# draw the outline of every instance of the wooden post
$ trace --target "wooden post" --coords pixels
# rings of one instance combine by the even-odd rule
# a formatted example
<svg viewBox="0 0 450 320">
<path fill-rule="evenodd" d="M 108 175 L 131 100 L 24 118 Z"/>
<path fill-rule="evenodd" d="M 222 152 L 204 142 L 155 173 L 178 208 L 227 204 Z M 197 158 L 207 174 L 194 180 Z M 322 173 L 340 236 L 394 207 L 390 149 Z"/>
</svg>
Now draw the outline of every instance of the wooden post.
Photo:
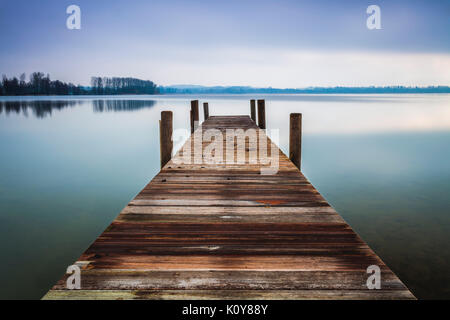
<svg viewBox="0 0 450 320">
<path fill-rule="evenodd" d="M 193 133 L 194 132 L 199 121 L 199 110 L 198 105 L 199 101 L 197 100 L 192 100 L 191 103 L 191 133 Z"/>
<path fill-rule="evenodd" d="M 255 100 L 253 99 L 250 100 L 251 112 L 251 118 L 256 124 L 256 111 Z"/>
<path fill-rule="evenodd" d="M 159 121 L 160 129 L 160 154 L 161 168 L 163 168 L 166 164 L 171 159 L 173 146 L 172 136 L 173 128 L 173 115 L 172 111 L 161 111 L 161 120 Z"/>
<path fill-rule="evenodd" d="M 257 101 L 258 107 L 258 125 L 260 129 L 266 129 L 265 109 L 265 100 L 262 99 Z"/>
<path fill-rule="evenodd" d="M 292 162 L 296 165 L 299 170 L 301 170 L 301 155 L 302 133 L 302 113 L 290 113 L 290 125 L 289 148 L 289 157 Z"/>
<path fill-rule="evenodd" d="M 209 106 L 207 102 L 204 102 L 203 104 L 204 118 L 205 122 L 209 117 Z"/>
</svg>

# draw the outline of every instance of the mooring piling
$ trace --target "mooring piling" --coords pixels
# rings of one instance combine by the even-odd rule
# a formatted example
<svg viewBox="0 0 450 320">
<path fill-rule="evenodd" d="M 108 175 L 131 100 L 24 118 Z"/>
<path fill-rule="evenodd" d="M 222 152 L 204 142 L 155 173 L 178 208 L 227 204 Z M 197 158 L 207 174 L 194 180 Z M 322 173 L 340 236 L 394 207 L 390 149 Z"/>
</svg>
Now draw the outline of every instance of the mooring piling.
<svg viewBox="0 0 450 320">
<path fill-rule="evenodd" d="M 251 119 L 256 123 L 256 112 L 255 99 L 251 99 L 250 102 L 251 115 Z"/>
<path fill-rule="evenodd" d="M 203 104 L 204 118 L 205 122 L 209 117 L 209 107 L 208 102 L 204 102 Z"/>
<path fill-rule="evenodd" d="M 266 125 L 265 108 L 265 100 L 263 99 L 261 99 L 257 101 L 258 107 L 258 125 L 260 129 L 266 129 Z"/>
<path fill-rule="evenodd" d="M 198 104 L 199 106 L 199 101 L 197 100 L 192 100 L 191 103 L 191 111 L 190 115 L 191 125 L 191 133 L 193 133 L 194 132 L 199 121 L 199 109 Z"/>
<path fill-rule="evenodd" d="M 302 113 L 290 113 L 290 124 L 289 147 L 289 158 L 295 165 L 301 171 L 301 155 L 302 133 Z"/>
<path fill-rule="evenodd" d="M 173 145 L 172 137 L 173 127 L 173 115 L 172 111 L 161 111 L 161 120 L 159 121 L 160 129 L 160 160 L 161 168 L 163 168 L 166 163 L 170 161 L 172 155 Z"/>
</svg>

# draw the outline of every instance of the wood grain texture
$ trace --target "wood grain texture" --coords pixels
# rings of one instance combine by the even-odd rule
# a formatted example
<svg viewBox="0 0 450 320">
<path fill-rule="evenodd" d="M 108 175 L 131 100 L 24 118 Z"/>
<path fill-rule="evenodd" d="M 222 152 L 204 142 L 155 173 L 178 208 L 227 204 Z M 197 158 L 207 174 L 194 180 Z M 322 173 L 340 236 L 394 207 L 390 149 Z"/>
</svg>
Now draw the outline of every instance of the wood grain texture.
<svg viewBox="0 0 450 320">
<path fill-rule="evenodd" d="M 344 290 L 340 289 L 324 290 L 190 290 L 184 289 L 182 290 L 70 290 L 52 290 L 42 299 L 46 300 L 266 300 L 355 300 L 409 300 L 414 298 L 409 291 L 403 290 Z"/>
<path fill-rule="evenodd" d="M 228 129 L 253 129 L 259 133 L 258 142 L 248 142 L 241 152 L 245 154 L 245 163 L 227 164 L 225 152 L 223 163 L 194 163 L 198 156 L 192 154 L 196 131 L 186 142 L 185 146 L 191 146 L 191 152 L 181 149 L 127 206 L 76 262 L 81 268 L 81 290 L 67 290 L 65 286 L 67 275 L 63 276 L 43 299 L 355 299 L 414 299 L 413 295 L 398 278 L 336 212 L 287 157 L 270 140 L 249 116 L 210 116 L 197 130 L 215 129 L 223 133 Z M 260 152 L 259 143 L 262 138 L 279 156 L 279 171 L 272 175 L 261 175 L 261 168 L 269 165 L 263 161 L 270 160 L 270 155 Z M 378 265 L 381 270 L 381 290 L 369 290 L 366 285 L 368 275 L 365 270 L 371 265 Z M 257 163 L 249 163 L 252 151 L 256 151 Z M 192 160 L 192 164 L 179 163 L 182 156 Z M 225 147 L 229 142 L 225 134 L 221 141 Z M 209 144 L 203 141 L 200 145 L 203 151 Z M 235 138 L 240 139 L 245 135 L 240 132 Z"/>
</svg>

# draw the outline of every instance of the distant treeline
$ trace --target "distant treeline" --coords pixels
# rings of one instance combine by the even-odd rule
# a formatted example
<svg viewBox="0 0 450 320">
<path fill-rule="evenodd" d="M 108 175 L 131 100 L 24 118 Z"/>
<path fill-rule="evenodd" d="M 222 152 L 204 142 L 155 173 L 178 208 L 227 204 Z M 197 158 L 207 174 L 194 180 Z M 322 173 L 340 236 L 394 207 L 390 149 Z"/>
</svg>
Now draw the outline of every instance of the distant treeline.
<svg viewBox="0 0 450 320">
<path fill-rule="evenodd" d="M 30 75 L 29 81 L 27 83 L 25 72 L 19 78 L 15 77 L 8 79 L 4 74 L 0 87 L 0 95 L 10 96 L 19 95 L 75 95 L 88 94 L 87 90 L 80 86 L 77 86 L 71 83 L 65 83 L 58 80 L 52 81 L 49 75 L 44 75 L 44 73 L 39 72 L 35 72 Z"/>
<path fill-rule="evenodd" d="M 158 87 L 151 81 L 132 78 L 123 78 L 115 77 L 111 78 L 103 77 L 92 77 L 91 81 L 92 87 L 85 87 L 64 82 L 57 80 L 51 80 L 49 75 L 41 72 L 35 72 L 30 75 L 29 81 L 26 81 L 26 74 L 24 73 L 19 77 L 7 78 L 4 74 L 0 86 L 0 95 L 6 96 L 29 95 L 105 95 L 128 94 L 155 94 L 159 93 Z"/>
<path fill-rule="evenodd" d="M 246 86 L 213 86 L 213 87 L 189 85 L 181 85 L 175 86 L 160 87 L 160 93 L 163 94 L 365 94 L 388 93 L 450 93 L 450 87 L 448 86 L 409 87 L 403 86 L 391 86 L 377 87 L 373 86 L 367 87 L 315 87 L 295 89 L 293 88 L 282 89 L 276 88 L 257 88 Z"/>
<path fill-rule="evenodd" d="M 109 95 L 118 94 L 158 94 L 159 90 L 157 86 L 152 81 L 146 80 L 142 80 L 134 78 L 126 78 L 114 77 L 110 78 L 106 77 L 91 77 L 91 89 L 94 94 L 105 94 Z"/>
<path fill-rule="evenodd" d="M 26 80 L 26 75 L 22 74 L 19 78 L 15 77 L 9 79 L 4 75 L 0 85 L 0 95 L 8 96 L 23 95 L 94 95 L 153 94 L 366 94 L 389 93 L 450 93 L 450 86 L 432 86 L 422 87 L 414 86 L 410 87 L 404 86 L 391 86 L 377 87 L 373 86 L 365 87 L 346 87 L 342 86 L 334 87 L 313 87 L 296 89 L 292 88 L 283 89 L 270 87 L 266 88 L 258 88 L 247 86 L 209 86 L 190 85 L 158 86 L 151 81 L 127 77 L 91 77 L 91 86 L 82 86 L 64 82 L 57 80 L 51 81 L 50 76 L 40 72 L 35 72 L 30 75 L 28 83 Z"/>
</svg>

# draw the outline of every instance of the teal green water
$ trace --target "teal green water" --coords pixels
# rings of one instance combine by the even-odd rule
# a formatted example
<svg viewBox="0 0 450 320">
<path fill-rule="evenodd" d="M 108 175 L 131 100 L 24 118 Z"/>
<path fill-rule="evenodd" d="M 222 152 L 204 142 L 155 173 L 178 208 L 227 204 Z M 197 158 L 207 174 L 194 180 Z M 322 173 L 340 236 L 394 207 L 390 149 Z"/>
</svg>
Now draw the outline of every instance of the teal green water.
<svg viewBox="0 0 450 320">
<path fill-rule="evenodd" d="M 158 121 L 162 110 L 174 110 L 174 128 L 189 128 L 189 96 L 122 96 L 118 97 L 78 97 L 0 98 L 0 248 L 3 258 L 0 267 L 0 298 L 39 299 L 61 276 L 65 270 L 96 238 L 127 204 L 159 170 L 159 138 Z M 280 147 L 287 152 L 289 112 L 302 112 L 304 128 L 303 145 L 303 172 L 345 219 L 393 270 L 418 298 L 450 298 L 450 206 L 450 95 L 265 95 L 268 129 L 279 129 Z M 248 114 L 250 96 L 203 96 L 200 100 L 209 102 L 211 114 Z"/>
</svg>

